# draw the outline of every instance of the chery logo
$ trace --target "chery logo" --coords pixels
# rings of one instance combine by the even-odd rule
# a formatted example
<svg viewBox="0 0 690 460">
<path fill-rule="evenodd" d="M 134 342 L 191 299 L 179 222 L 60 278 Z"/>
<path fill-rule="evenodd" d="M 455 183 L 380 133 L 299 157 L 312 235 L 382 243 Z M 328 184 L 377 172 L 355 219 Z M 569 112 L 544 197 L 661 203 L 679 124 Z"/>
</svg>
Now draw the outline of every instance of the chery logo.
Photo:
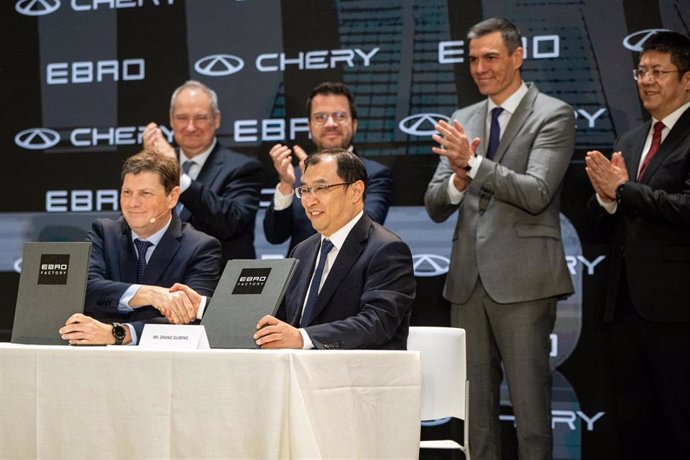
<svg viewBox="0 0 690 460">
<path fill-rule="evenodd" d="M 643 47 L 647 40 L 657 33 L 663 31 L 667 31 L 670 29 L 648 29 L 636 32 L 625 37 L 623 41 L 623 46 L 629 50 L 637 52 L 641 52 Z"/>
<path fill-rule="evenodd" d="M 413 256 L 413 267 L 415 276 L 424 277 L 430 277 L 442 275 L 447 273 L 449 269 L 450 261 L 449 259 L 443 256 L 432 254 L 417 254 Z"/>
<path fill-rule="evenodd" d="M 41 16 L 49 14 L 57 10 L 60 6 L 60 0 L 18 0 L 15 5 L 15 10 L 22 15 L 31 16 Z"/>
<path fill-rule="evenodd" d="M 213 76 L 224 76 L 233 74 L 239 72 L 244 66 L 244 61 L 239 57 L 227 54 L 214 54 L 202 58 L 197 61 L 194 66 L 195 70 L 202 75 Z"/>
<path fill-rule="evenodd" d="M 31 150 L 38 150 L 47 149 L 54 146 L 59 143 L 60 139 L 59 133 L 51 129 L 43 128 L 30 128 L 32 129 L 27 129 L 20 132 L 15 136 L 15 143 L 19 146 Z"/>
<path fill-rule="evenodd" d="M 433 113 L 426 113 L 422 114 L 418 114 L 409 116 L 399 122 L 399 129 L 408 134 L 418 136 L 431 136 L 436 132 L 435 129 L 436 124 L 441 120 L 449 121 L 451 119 L 444 115 Z"/>
</svg>

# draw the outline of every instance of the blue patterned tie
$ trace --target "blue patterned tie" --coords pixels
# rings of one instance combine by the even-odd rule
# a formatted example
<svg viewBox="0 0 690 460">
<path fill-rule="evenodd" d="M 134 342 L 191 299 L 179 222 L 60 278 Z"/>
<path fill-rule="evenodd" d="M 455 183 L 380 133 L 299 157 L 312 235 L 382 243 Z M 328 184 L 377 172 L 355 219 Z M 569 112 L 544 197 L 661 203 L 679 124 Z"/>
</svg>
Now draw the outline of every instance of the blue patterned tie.
<svg viewBox="0 0 690 460">
<path fill-rule="evenodd" d="M 134 243 L 137 249 L 138 256 L 137 265 L 137 270 L 136 283 L 140 283 L 143 278 L 147 262 L 146 261 L 146 255 L 148 247 L 154 245 L 150 242 L 144 240 L 136 239 L 135 238 Z"/>
<path fill-rule="evenodd" d="M 500 126 L 498 122 L 498 118 L 501 113 L 504 109 L 501 107 L 496 107 L 492 110 L 492 114 L 489 140 L 486 157 L 489 159 L 493 159 L 497 150 L 499 144 L 500 138 Z"/>
<path fill-rule="evenodd" d="M 183 173 L 189 175 L 189 173 L 192 167 L 196 164 L 195 162 L 191 160 L 186 160 L 188 161 L 184 161 L 182 165 L 182 169 Z M 176 206 L 176 212 L 179 216 L 184 206 L 179 200 Z"/>
<path fill-rule="evenodd" d="M 327 256 L 334 246 L 330 240 L 324 239 L 321 246 L 321 251 L 318 262 L 310 287 L 308 296 L 300 324 L 301 327 L 308 325 L 313 318 L 315 304 L 318 296 L 319 290 Z"/>
</svg>

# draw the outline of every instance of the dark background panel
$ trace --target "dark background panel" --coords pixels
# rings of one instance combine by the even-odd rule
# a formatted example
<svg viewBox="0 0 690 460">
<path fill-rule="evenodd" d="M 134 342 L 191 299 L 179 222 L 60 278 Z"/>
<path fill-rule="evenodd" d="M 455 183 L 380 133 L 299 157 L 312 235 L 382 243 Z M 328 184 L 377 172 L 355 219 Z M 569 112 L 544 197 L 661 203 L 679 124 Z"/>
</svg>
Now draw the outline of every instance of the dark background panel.
<svg viewBox="0 0 690 460">
<path fill-rule="evenodd" d="M 469 0 L 243 0 L 113 2 L 9 0 L 0 7 L 0 102 L 3 108 L 0 141 L 4 165 L 0 173 L 0 283 L 0 339 L 9 339 L 19 276 L 16 270 L 24 241 L 63 241 L 83 239 L 93 218 L 116 214 L 120 166 L 124 158 L 140 149 L 139 133 L 150 120 L 167 129 L 171 91 L 187 79 L 198 79 L 218 91 L 223 117 L 218 139 L 227 146 L 259 159 L 267 171 L 265 200 L 269 200 L 277 178 L 267 151 L 277 142 L 313 148 L 305 131 L 305 99 L 312 87 L 325 80 L 345 81 L 355 93 L 360 120 L 355 144 L 365 155 L 391 167 L 394 179 L 394 205 L 386 224 L 409 243 L 417 260 L 447 261 L 455 216 L 442 224 L 433 224 L 423 210 L 423 194 L 439 160 L 431 151 L 432 121 L 481 99 L 469 75 L 465 35 L 469 26 L 491 15 L 503 15 L 519 24 L 527 47 L 522 76 L 545 92 L 570 103 L 577 117 L 577 144 L 562 193 L 562 213 L 569 243 L 566 253 L 578 288 L 576 295 L 559 305 L 558 335 L 553 339 L 561 352 L 555 359 L 554 407 L 562 417 L 576 417 L 572 426 L 554 419 L 556 458 L 617 458 L 615 420 L 611 407 L 607 333 L 601 322 L 601 304 L 605 286 L 606 248 L 587 214 L 586 204 L 593 193 L 584 172 L 584 154 L 591 148 L 609 153 L 614 139 L 649 116 L 641 109 L 632 75 L 639 45 L 656 29 L 672 29 L 688 34 L 690 3 L 673 1 L 570 2 L 535 0 L 516 2 Z M 430 275 L 419 269 L 412 323 L 444 326 L 449 323 L 448 303 L 441 297 L 445 274 Z M 223 74 L 200 73 L 198 64 L 217 54 L 241 61 L 244 68 Z M 120 67 L 117 77 L 107 73 L 86 78 L 77 69 L 113 61 Z M 259 255 L 285 254 L 285 248 L 265 243 L 259 221 L 256 238 Z M 132 60 L 145 63 L 142 78 L 126 78 L 121 67 Z M 14 140 L 21 132 L 20 141 L 40 142 L 57 133 L 57 144 L 37 149 L 25 148 Z M 506 458 L 511 458 L 511 410 L 505 397 Z M 64 65 L 60 85 L 48 80 L 48 65 Z M 427 124 L 405 132 L 405 118 L 426 116 Z M 577 411 L 594 420 L 589 426 Z M 29 15 L 20 12 L 30 4 Z"/>
</svg>

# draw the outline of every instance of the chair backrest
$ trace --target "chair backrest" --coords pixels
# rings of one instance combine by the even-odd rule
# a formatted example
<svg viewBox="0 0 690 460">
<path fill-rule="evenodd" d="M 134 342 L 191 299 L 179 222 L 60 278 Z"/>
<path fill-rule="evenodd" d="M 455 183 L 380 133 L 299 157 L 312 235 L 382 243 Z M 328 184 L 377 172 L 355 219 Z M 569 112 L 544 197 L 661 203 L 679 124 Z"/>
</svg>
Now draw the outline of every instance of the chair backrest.
<svg viewBox="0 0 690 460">
<path fill-rule="evenodd" d="M 409 350 L 420 351 L 422 374 L 422 415 L 421 420 L 434 420 L 452 416 L 465 421 L 466 385 L 466 341 L 464 329 L 449 327 L 436 327 L 414 326 L 409 329 L 407 346 Z"/>
</svg>

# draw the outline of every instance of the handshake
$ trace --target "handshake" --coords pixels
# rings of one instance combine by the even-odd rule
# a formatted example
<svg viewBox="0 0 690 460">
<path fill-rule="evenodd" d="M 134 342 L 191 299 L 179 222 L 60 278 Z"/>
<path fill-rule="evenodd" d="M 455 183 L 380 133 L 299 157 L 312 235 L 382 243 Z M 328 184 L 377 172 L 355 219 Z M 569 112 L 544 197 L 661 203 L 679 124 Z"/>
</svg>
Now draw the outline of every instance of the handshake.
<svg viewBox="0 0 690 460">
<path fill-rule="evenodd" d="M 174 324 L 187 324 L 193 322 L 199 315 L 200 308 L 205 299 L 193 289 L 183 284 L 177 283 L 169 288 L 147 285 L 142 285 L 129 302 L 129 306 L 135 309 L 140 307 L 151 306 L 157 309 L 168 322 Z M 104 323 L 83 314 L 78 313 L 70 316 L 63 327 L 59 331 L 62 339 L 68 341 L 70 345 L 106 345 L 119 343 L 114 325 Z M 133 342 L 129 326 L 123 326 L 122 336 L 119 340 L 123 345 Z"/>
</svg>

